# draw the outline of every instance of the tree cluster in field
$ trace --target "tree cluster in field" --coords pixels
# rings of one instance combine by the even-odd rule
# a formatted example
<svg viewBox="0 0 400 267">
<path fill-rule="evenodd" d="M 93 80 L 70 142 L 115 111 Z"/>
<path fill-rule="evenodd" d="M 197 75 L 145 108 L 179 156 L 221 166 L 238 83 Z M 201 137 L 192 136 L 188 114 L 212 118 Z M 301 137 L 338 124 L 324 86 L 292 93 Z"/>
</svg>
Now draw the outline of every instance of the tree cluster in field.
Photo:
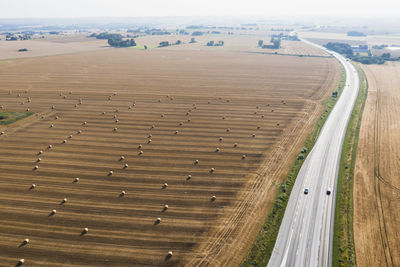
<svg viewBox="0 0 400 267">
<path fill-rule="evenodd" d="M 22 48 L 17 50 L 19 51 L 17 52 L 25 52 L 29 50 L 26 48 Z"/>
<path fill-rule="evenodd" d="M 92 34 L 88 36 L 91 37 L 95 37 L 97 39 L 111 39 L 120 40 L 124 37 L 120 34 L 114 33 L 102 32 L 104 33 L 95 34 L 97 33 L 92 33 Z"/>
<path fill-rule="evenodd" d="M 362 32 L 356 31 L 351 31 L 347 32 L 347 35 L 350 36 L 366 36 L 366 34 Z"/>
<path fill-rule="evenodd" d="M 129 47 L 136 46 L 135 40 L 133 39 L 114 39 L 110 38 L 109 40 L 108 38 L 108 44 L 113 47 Z"/>
<path fill-rule="evenodd" d="M 389 46 L 385 44 L 381 44 L 383 45 L 373 45 L 372 48 L 375 49 L 383 49 Z"/>
<path fill-rule="evenodd" d="M 194 31 L 192 34 L 192 36 L 200 36 L 204 34 L 203 32 L 199 31 Z"/>
<path fill-rule="evenodd" d="M 271 44 L 267 45 L 266 43 L 265 45 L 263 40 L 259 40 L 258 42 L 258 46 L 264 49 L 279 49 L 281 46 L 281 40 L 280 38 L 272 37 L 270 41 Z"/>
<path fill-rule="evenodd" d="M 214 42 L 213 40 L 206 43 L 208 44 L 205 45 L 210 46 L 222 46 L 224 45 L 224 41 L 222 41 Z"/>
<path fill-rule="evenodd" d="M 180 40 L 178 40 L 174 43 L 170 43 L 167 41 L 160 42 L 158 47 L 165 47 L 174 45 L 178 45 L 182 44 L 182 41 Z M 194 39 L 193 37 L 192 39 Z"/>
<path fill-rule="evenodd" d="M 282 40 L 295 41 L 300 41 L 300 40 L 297 35 L 295 35 L 283 34 L 282 32 L 279 34 L 272 34 L 271 37 L 274 38 L 278 38 Z"/>
<path fill-rule="evenodd" d="M 392 58 L 390 53 L 384 53 L 380 56 L 373 56 L 369 50 L 368 52 L 368 56 L 364 56 L 359 54 L 359 53 L 354 54 L 352 48 L 349 44 L 343 43 L 330 42 L 325 45 L 326 48 L 344 55 L 349 58 L 357 62 L 359 62 L 363 64 L 384 64 L 386 60 L 387 61 L 400 61 L 400 57 L 394 58 Z"/>
</svg>

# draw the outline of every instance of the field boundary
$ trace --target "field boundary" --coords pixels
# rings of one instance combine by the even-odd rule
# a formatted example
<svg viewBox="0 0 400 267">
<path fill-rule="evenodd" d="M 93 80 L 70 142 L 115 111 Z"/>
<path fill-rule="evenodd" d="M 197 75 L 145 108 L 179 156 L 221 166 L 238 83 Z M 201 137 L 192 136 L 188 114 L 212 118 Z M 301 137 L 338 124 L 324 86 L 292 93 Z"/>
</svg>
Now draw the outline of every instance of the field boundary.
<svg viewBox="0 0 400 267">
<path fill-rule="evenodd" d="M 324 110 L 311 130 L 304 143 L 303 147 L 294 163 L 292 165 L 285 179 L 281 184 L 278 193 L 267 217 L 253 245 L 245 257 L 240 265 L 241 267 L 248 266 L 266 266 L 272 253 L 283 217 L 288 203 L 289 197 L 299 171 L 308 154 L 312 149 L 325 122 L 342 92 L 346 81 L 346 74 L 343 65 L 338 61 L 339 64 L 340 76 L 336 89 L 332 92 L 337 92 L 337 97 L 331 96 L 323 102 Z"/>
<path fill-rule="evenodd" d="M 337 187 L 337 192 L 335 212 L 333 251 L 332 266 L 356 266 L 356 259 L 353 226 L 353 211 L 354 207 L 353 198 L 354 173 L 359 135 L 363 112 L 368 93 L 368 82 L 362 69 L 356 65 L 360 79 L 360 89 L 349 123 L 343 144 L 339 173 Z"/>
</svg>

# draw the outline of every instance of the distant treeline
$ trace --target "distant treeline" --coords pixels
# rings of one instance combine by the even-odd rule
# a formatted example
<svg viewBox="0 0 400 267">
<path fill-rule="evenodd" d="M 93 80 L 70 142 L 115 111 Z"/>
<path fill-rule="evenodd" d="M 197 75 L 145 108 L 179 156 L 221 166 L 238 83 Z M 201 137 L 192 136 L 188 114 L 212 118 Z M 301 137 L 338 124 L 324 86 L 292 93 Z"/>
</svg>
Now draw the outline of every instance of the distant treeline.
<svg viewBox="0 0 400 267">
<path fill-rule="evenodd" d="M 352 48 L 349 44 L 343 43 L 330 42 L 325 45 L 326 48 L 344 55 L 349 58 L 357 62 L 359 62 L 363 64 L 384 64 L 386 60 L 387 61 L 399 61 L 400 57 L 394 58 L 392 58 L 390 53 L 384 53 L 380 56 L 373 56 L 369 50 L 367 56 L 361 55 L 358 53 L 354 54 Z"/>
<path fill-rule="evenodd" d="M 347 35 L 350 36 L 366 36 L 366 34 L 362 32 L 356 31 L 351 31 L 347 32 Z"/>
<path fill-rule="evenodd" d="M 210 41 L 205 45 L 210 46 L 222 46 L 224 45 L 224 41 L 220 41 L 216 42 L 212 41 Z"/>
<path fill-rule="evenodd" d="M 115 33 L 111 33 L 103 32 L 104 33 L 96 34 L 97 33 L 93 33 L 88 37 L 94 37 L 97 39 L 106 39 L 108 40 L 108 44 L 113 47 L 127 47 L 136 46 L 135 40 L 133 39 L 123 39 L 123 36 L 120 34 Z"/>
<path fill-rule="evenodd" d="M 263 40 L 259 40 L 258 42 L 258 46 L 264 49 L 279 49 L 281 46 L 281 40 L 280 38 L 276 38 L 272 37 L 270 41 L 271 44 L 264 44 L 264 42 Z"/>
<path fill-rule="evenodd" d="M 136 46 L 135 40 L 133 39 L 114 39 L 110 38 L 109 40 L 108 38 L 108 44 L 113 47 L 129 47 Z"/>
</svg>

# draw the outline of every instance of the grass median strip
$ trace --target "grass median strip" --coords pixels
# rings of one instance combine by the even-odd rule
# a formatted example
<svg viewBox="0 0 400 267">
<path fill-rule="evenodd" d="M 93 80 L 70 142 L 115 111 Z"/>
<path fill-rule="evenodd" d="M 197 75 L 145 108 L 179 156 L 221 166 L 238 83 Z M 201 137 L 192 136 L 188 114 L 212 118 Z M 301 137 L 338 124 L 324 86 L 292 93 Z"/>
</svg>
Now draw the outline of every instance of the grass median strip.
<svg viewBox="0 0 400 267">
<path fill-rule="evenodd" d="M 337 193 L 335 213 L 334 238 L 333 249 L 333 255 L 332 266 L 356 266 L 356 259 L 354 242 L 353 223 L 353 194 L 354 170 L 360 127 L 364 108 L 368 92 L 368 82 L 365 75 L 360 67 L 357 67 L 360 79 L 360 90 L 350 120 L 343 145 L 337 188 Z"/>
<path fill-rule="evenodd" d="M 336 89 L 328 99 L 324 101 L 324 111 L 318 119 L 309 135 L 307 137 L 302 149 L 283 182 L 280 186 L 278 193 L 267 218 L 260 231 L 252 247 L 244 259 L 240 266 L 266 266 L 269 260 L 273 250 L 279 230 L 292 189 L 299 171 L 306 157 L 313 147 L 325 122 L 333 108 L 336 102 L 339 98 L 346 82 L 346 74 L 343 65 L 339 63 L 340 73 L 340 78 Z M 333 95 L 337 93 L 337 97 Z"/>
</svg>

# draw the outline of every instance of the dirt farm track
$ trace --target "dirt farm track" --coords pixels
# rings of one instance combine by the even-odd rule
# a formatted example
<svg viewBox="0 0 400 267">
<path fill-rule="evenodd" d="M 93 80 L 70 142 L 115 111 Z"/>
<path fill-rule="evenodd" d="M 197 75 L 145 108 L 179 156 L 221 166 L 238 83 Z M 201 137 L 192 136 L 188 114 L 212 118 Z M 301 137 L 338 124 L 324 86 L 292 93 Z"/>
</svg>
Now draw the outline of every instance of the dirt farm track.
<svg viewBox="0 0 400 267">
<path fill-rule="evenodd" d="M 182 51 L 155 49 L 147 51 L 132 49 L 107 49 L 101 51 L 4 61 L 0 65 L 0 106 L 7 111 L 32 111 L 37 114 L 7 126 L 0 126 L 0 183 L 0 266 L 14 266 L 23 257 L 26 266 L 233 266 L 240 262 L 254 240 L 276 194 L 277 187 L 300 150 L 307 133 L 323 109 L 322 102 L 336 86 L 339 75 L 335 60 L 331 58 L 296 57 L 213 51 Z M 170 250 L 173 257 L 166 256 Z"/>
</svg>

